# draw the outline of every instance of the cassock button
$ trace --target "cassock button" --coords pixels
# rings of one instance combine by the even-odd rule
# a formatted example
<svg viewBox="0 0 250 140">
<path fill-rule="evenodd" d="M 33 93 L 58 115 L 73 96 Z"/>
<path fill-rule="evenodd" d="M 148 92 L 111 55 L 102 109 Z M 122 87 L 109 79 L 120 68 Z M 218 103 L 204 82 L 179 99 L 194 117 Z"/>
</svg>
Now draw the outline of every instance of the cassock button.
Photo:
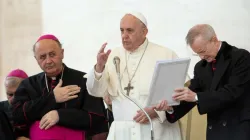
<svg viewBox="0 0 250 140">
<path fill-rule="evenodd" d="M 212 129 L 212 125 L 210 125 L 207 127 L 211 130 Z"/>
<path fill-rule="evenodd" d="M 225 120 L 223 123 L 223 126 L 226 126 L 227 124 L 227 122 Z"/>
</svg>

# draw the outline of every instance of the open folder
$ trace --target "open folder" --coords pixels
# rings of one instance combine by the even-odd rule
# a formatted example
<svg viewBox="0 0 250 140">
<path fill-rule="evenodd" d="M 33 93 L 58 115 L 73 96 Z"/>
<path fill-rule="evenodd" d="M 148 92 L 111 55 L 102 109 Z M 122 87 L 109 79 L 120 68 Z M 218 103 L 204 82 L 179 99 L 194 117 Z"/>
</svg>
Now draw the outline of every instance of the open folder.
<svg viewBox="0 0 250 140">
<path fill-rule="evenodd" d="M 169 106 L 179 105 L 179 102 L 175 101 L 171 98 L 174 93 L 174 89 L 184 87 L 184 85 L 186 78 L 190 62 L 190 58 L 177 58 L 179 59 L 169 60 L 157 61 L 152 79 L 151 84 L 149 96 L 147 103 L 147 106 L 152 106 L 157 104 L 162 100 L 167 100 Z"/>
</svg>

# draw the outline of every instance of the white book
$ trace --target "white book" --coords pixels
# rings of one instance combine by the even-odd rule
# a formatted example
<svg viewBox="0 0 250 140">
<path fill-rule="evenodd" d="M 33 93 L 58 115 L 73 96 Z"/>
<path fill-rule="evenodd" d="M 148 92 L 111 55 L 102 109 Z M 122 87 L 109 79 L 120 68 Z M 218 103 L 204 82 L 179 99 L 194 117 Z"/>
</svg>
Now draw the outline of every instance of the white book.
<svg viewBox="0 0 250 140">
<path fill-rule="evenodd" d="M 172 99 L 172 95 L 174 94 L 174 89 L 184 87 L 184 85 L 186 78 L 190 62 L 190 58 L 176 58 L 178 59 L 171 60 L 167 60 L 157 61 L 152 79 L 151 84 L 149 96 L 147 103 L 147 106 L 152 106 L 157 104 L 161 101 L 163 100 L 167 100 L 169 106 L 179 105 L 180 103 L 179 102 Z"/>
</svg>

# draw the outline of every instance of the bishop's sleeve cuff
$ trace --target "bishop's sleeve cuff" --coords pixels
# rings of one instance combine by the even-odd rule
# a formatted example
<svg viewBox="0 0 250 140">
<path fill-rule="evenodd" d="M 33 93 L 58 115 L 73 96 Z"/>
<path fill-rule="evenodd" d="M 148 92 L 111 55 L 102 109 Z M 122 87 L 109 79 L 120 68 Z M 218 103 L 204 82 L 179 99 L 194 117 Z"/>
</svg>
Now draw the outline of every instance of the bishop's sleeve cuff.
<svg viewBox="0 0 250 140">
<path fill-rule="evenodd" d="M 165 111 L 159 111 L 155 110 L 155 112 L 156 112 L 158 116 L 158 121 L 159 119 L 160 123 L 162 123 L 166 120 L 166 116 Z"/>
</svg>

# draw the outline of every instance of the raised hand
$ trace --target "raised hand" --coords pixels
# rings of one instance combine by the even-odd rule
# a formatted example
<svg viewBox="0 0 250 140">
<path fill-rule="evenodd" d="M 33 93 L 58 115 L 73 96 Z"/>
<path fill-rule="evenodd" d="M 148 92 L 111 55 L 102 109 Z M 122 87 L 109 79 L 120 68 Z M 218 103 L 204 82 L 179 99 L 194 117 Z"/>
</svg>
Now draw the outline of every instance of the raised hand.
<svg viewBox="0 0 250 140">
<path fill-rule="evenodd" d="M 111 50 L 109 50 L 106 52 L 104 52 L 105 48 L 107 44 L 108 43 L 104 43 L 99 51 L 97 55 L 97 63 L 95 67 L 96 72 L 101 73 L 103 72 L 105 65 L 107 61 L 108 57 L 111 52 Z"/>
<path fill-rule="evenodd" d="M 75 85 L 70 85 L 63 87 L 62 86 L 63 80 L 62 82 L 61 78 L 58 84 L 54 89 L 53 91 L 54 93 L 55 98 L 57 103 L 61 103 L 67 101 L 78 97 L 79 96 L 75 94 L 79 93 L 81 88 L 79 86 Z"/>
</svg>

